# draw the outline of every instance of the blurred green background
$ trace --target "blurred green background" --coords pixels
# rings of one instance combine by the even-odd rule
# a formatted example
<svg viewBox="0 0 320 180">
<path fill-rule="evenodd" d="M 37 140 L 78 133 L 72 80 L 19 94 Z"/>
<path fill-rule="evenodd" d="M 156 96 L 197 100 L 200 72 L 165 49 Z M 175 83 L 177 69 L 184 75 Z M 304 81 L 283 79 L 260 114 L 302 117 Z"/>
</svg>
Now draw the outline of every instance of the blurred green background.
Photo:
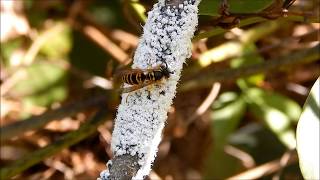
<svg viewBox="0 0 320 180">
<path fill-rule="evenodd" d="M 310 90 L 320 73 L 319 52 L 313 49 L 319 48 L 319 0 L 310 1 L 296 0 L 287 10 L 282 7 L 289 1 L 261 0 L 229 0 L 228 15 L 221 16 L 221 2 L 216 0 L 202 0 L 199 6 L 199 24 L 192 44 L 192 57 L 186 61 L 176 97 L 170 111 L 167 123 L 150 179 L 302 179 L 296 151 L 296 127 Z M 136 0 L 116 0 L 110 1 L 88 0 L 56 0 L 52 1 L 22 0 L 9 1 L 1 0 L 1 126 L 3 134 L 8 124 L 30 120 L 30 125 L 18 133 L 14 132 L 7 138 L 1 140 L 1 168 L 11 167 L 10 164 L 50 145 L 65 135 L 76 130 L 100 108 L 105 108 L 108 114 L 97 130 L 82 137 L 77 141 L 18 171 L 13 179 L 96 179 L 101 171 L 105 169 L 105 164 L 111 157 L 110 142 L 114 117 L 119 100 L 116 87 L 112 87 L 113 74 L 131 62 L 148 13 L 156 1 Z M 319 101 L 316 97 L 314 102 L 309 100 L 308 103 L 315 114 L 315 128 L 319 123 Z M 40 115 L 49 120 L 28 132 L 33 117 Z M 63 109 L 48 119 L 47 110 Z M 301 141 L 317 141 L 312 137 L 304 137 Z M 100 103 L 88 101 L 97 98 Z M 84 105 L 81 110 L 73 107 Z M 319 134 L 319 129 L 311 130 Z M 311 116 L 302 116 L 308 120 Z"/>
</svg>

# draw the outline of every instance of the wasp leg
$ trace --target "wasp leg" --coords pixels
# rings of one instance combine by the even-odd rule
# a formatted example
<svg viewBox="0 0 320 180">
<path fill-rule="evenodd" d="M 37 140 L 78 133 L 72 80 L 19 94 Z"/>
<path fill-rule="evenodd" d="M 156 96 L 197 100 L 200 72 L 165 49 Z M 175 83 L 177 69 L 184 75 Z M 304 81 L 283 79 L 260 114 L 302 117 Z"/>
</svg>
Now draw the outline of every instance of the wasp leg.
<svg viewBox="0 0 320 180">
<path fill-rule="evenodd" d="M 128 93 L 128 95 L 126 97 L 126 104 L 128 100 L 128 98 L 132 92 L 141 88 L 142 88 L 141 85 L 134 85 L 126 88 L 122 88 L 121 91 L 123 93 Z"/>
<path fill-rule="evenodd" d="M 126 103 L 127 103 L 129 95 L 131 95 L 129 94 L 133 92 L 129 92 L 127 96 L 126 97 Z"/>
<path fill-rule="evenodd" d="M 161 84 L 164 82 L 162 81 L 150 81 L 142 84 L 136 85 L 135 85 L 128 87 L 120 89 L 121 93 L 126 93 L 130 93 L 137 90 L 148 86 L 153 84 Z M 148 91 L 151 92 L 153 88 L 152 86 L 148 87 Z M 128 96 L 129 98 L 129 94 L 128 94 L 126 98 L 126 103 L 127 101 Z"/>
</svg>

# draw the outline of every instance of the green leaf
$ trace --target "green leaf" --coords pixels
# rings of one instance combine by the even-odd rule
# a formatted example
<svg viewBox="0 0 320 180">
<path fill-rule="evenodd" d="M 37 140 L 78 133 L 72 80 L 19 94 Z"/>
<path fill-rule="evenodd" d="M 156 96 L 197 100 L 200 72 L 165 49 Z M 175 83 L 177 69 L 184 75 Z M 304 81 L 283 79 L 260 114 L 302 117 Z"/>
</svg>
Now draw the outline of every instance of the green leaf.
<svg viewBox="0 0 320 180">
<path fill-rule="evenodd" d="M 224 146 L 226 145 L 228 138 L 235 130 L 243 116 L 245 112 L 246 106 L 245 101 L 234 92 L 226 92 L 221 95 L 217 101 L 213 105 L 213 110 L 211 116 L 213 133 L 212 134 L 215 143 L 207 160 L 206 165 L 205 179 L 219 178 L 225 178 L 231 175 L 235 172 L 239 165 L 236 159 L 224 153 Z"/>
<path fill-rule="evenodd" d="M 218 147 L 223 147 L 228 137 L 234 130 L 237 126 L 244 114 L 246 105 L 244 100 L 236 95 L 236 93 L 231 92 L 227 92 L 220 95 L 220 96 L 218 100 L 213 104 L 213 107 L 217 107 L 219 106 L 215 104 L 219 104 L 220 108 L 217 108 L 213 109 L 211 116 L 212 123 L 213 129 L 213 136 L 216 142 L 215 146 Z M 236 99 L 231 99 L 234 98 Z"/>
<path fill-rule="evenodd" d="M 71 48 L 72 44 L 71 43 L 71 29 L 66 24 L 60 23 L 56 23 L 58 24 L 52 28 L 50 33 L 48 33 L 48 31 L 46 36 L 49 36 L 41 47 L 40 52 L 52 59 L 56 59 L 65 57 L 69 52 Z"/>
<path fill-rule="evenodd" d="M 319 136 L 320 132 L 319 133 L 320 125 L 320 82 L 319 77 L 313 86 L 304 106 L 303 111 L 299 120 L 297 128 L 297 148 L 299 160 L 300 168 L 303 175 L 305 179 L 320 179 L 319 174 L 319 154 L 320 150 L 319 145 L 320 140 Z"/>
<path fill-rule="evenodd" d="M 233 92 L 225 92 L 221 94 L 220 94 L 218 99 L 214 101 L 214 103 L 212 105 L 213 110 L 215 110 L 223 108 L 228 104 L 233 102 L 240 96 L 237 93 Z"/>
<path fill-rule="evenodd" d="M 24 71 L 25 75 L 22 80 L 18 82 L 10 93 L 15 96 L 22 97 L 25 107 L 34 106 L 34 105 L 39 106 L 46 106 L 51 104 L 51 103 L 64 100 L 67 95 L 66 82 L 66 71 L 61 67 L 53 64 L 45 63 L 35 63 L 18 71 Z"/>
<path fill-rule="evenodd" d="M 264 121 L 264 122 L 278 137 L 289 149 L 295 148 L 296 141 L 295 140 L 295 135 L 293 130 L 291 126 L 291 121 L 296 119 L 299 115 L 302 109 L 293 101 L 286 97 L 276 93 L 272 92 L 265 91 L 259 88 L 251 88 L 246 91 L 246 95 L 249 105 L 249 109 L 255 116 Z"/>
<path fill-rule="evenodd" d="M 230 64 L 232 68 L 236 68 L 248 66 L 261 63 L 262 61 L 263 63 L 263 58 L 257 53 L 257 49 L 255 45 L 256 44 L 250 43 L 246 45 L 245 45 L 242 50 L 243 56 L 233 59 Z M 237 85 L 243 89 L 245 89 L 251 86 L 255 86 L 259 85 L 263 82 L 264 78 L 264 75 L 262 74 L 255 74 L 257 75 L 253 75 L 246 78 L 242 78 L 237 80 Z"/>
<path fill-rule="evenodd" d="M 131 6 L 136 13 L 139 17 L 141 21 L 145 23 L 145 22 L 147 18 L 145 14 L 146 10 L 146 9 L 141 3 L 140 4 L 138 0 L 132 0 L 130 3 Z"/>
<path fill-rule="evenodd" d="M 282 95 L 275 92 L 266 91 L 262 89 L 254 88 L 250 89 L 252 90 L 247 91 L 248 95 L 253 97 L 256 103 L 260 103 L 265 105 L 269 107 L 272 107 L 276 109 L 287 116 L 292 122 L 297 122 L 301 114 L 302 109 L 301 108 L 299 104 L 287 97 Z"/>
<path fill-rule="evenodd" d="M 229 7 L 229 11 L 233 13 L 252 13 L 259 12 L 268 7 L 275 1 L 272 0 L 228 0 Z M 202 0 L 199 6 L 199 11 L 200 15 L 220 16 L 219 15 L 219 11 L 220 3 L 223 1 L 219 0 Z"/>
<path fill-rule="evenodd" d="M 0 50 L 1 54 L 1 61 L 3 60 L 4 65 L 6 66 L 10 66 L 16 64 L 15 62 L 12 62 L 14 58 L 10 57 L 12 56 L 16 53 L 13 53 L 20 47 L 21 47 L 23 43 L 23 39 L 21 38 L 17 38 L 6 42 L 3 42 L 2 41 Z"/>
</svg>

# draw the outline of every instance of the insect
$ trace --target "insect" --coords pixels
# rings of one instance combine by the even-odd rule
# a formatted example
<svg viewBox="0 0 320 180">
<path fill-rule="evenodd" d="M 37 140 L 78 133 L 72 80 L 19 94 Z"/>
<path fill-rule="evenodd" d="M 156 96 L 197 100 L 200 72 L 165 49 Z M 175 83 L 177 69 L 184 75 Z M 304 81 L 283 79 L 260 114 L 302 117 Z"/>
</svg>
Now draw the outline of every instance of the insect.
<svg viewBox="0 0 320 180">
<path fill-rule="evenodd" d="M 171 76 L 169 75 L 172 74 L 167 67 L 167 63 L 166 65 L 160 65 L 154 68 L 150 69 L 133 69 L 123 70 L 118 73 L 115 75 L 116 79 L 121 79 L 122 83 L 125 83 L 131 85 L 131 86 L 123 88 L 119 88 L 122 93 L 127 93 L 140 89 L 149 85 L 154 84 L 160 81 L 165 78 L 167 79 Z"/>
</svg>

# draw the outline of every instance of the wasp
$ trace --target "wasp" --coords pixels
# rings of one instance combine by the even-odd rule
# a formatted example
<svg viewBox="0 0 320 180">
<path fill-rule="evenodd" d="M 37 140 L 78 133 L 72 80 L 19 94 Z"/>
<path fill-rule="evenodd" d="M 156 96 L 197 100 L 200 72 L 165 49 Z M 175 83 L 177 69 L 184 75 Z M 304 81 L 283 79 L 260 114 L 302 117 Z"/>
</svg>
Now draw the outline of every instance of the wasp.
<svg viewBox="0 0 320 180">
<path fill-rule="evenodd" d="M 172 73 L 169 70 L 166 63 L 166 65 L 160 65 L 154 68 L 148 69 L 133 69 L 123 70 L 115 74 L 116 79 L 121 79 L 121 82 L 124 83 L 131 85 L 131 86 L 123 88 L 119 88 L 122 93 L 128 93 L 142 88 L 159 82 L 163 79 L 168 79 Z"/>
</svg>

